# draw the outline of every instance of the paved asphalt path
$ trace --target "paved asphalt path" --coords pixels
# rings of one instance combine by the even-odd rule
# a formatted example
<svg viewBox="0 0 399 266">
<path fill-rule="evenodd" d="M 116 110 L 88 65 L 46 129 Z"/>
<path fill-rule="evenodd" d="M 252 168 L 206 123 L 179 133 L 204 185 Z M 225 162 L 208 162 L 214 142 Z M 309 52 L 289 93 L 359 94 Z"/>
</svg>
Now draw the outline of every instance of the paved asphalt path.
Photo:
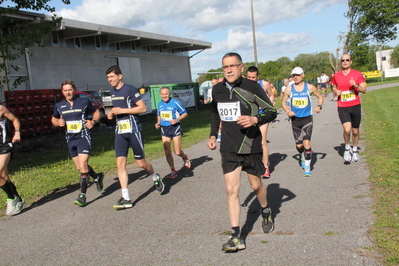
<svg viewBox="0 0 399 266">
<path fill-rule="evenodd" d="M 259 215 L 259 205 L 250 188 L 245 174 L 242 175 L 240 199 L 248 207 L 242 207 L 241 222 L 244 231 L 249 232 L 246 239 L 247 249 L 234 253 L 221 252 L 221 247 L 228 239 L 226 232 L 230 230 L 219 152 L 208 150 L 205 140 L 185 150 L 192 162 L 192 170 L 180 169 L 178 177 L 174 180 L 163 179 L 167 188 L 161 196 L 153 187 L 151 178 L 142 170 L 134 167 L 129 171 L 130 191 L 135 206 L 131 209 L 116 211 L 111 207 L 121 196 L 116 174 L 105 177 L 105 191 L 98 193 L 94 185 L 88 188 L 88 205 L 83 208 L 72 204 L 78 194 L 78 187 L 74 186 L 50 195 L 29 206 L 19 215 L 0 218 L 1 230 L 0 265 L 379 265 L 368 254 L 368 248 L 373 245 L 366 232 L 372 226 L 373 217 L 367 166 L 363 157 L 358 163 L 344 164 L 342 156 L 344 150 L 341 125 L 337 116 L 336 105 L 330 94 L 325 100 L 322 113 L 314 115 L 312 177 L 304 177 L 294 143 L 291 128 L 284 113 L 279 114 L 276 121 L 270 126 L 268 135 L 272 173 L 270 179 L 264 181 L 268 191 L 268 200 L 273 212 L 275 230 L 270 234 L 264 234 L 261 229 L 261 219 Z M 165 178 L 169 172 L 165 157 L 152 161 L 154 168 Z M 183 164 L 179 158 L 175 158 L 177 167 Z"/>
</svg>

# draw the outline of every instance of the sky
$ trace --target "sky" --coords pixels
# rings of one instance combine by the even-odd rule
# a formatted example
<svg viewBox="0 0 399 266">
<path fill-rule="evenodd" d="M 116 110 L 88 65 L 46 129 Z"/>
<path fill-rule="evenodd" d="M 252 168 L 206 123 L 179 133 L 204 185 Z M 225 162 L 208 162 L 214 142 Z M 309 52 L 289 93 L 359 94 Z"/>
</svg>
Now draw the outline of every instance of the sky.
<svg viewBox="0 0 399 266">
<path fill-rule="evenodd" d="M 190 60 L 193 80 L 197 78 L 199 73 L 221 67 L 221 58 L 228 52 L 236 52 L 240 54 L 244 62 L 254 62 L 253 35 L 251 17 L 251 0 L 171 0 L 167 1 L 159 0 L 72 0 L 70 5 L 63 4 L 61 0 L 53 0 L 48 3 L 56 8 L 56 14 L 65 18 L 112 26 L 211 42 L 213 47 L 195 55 Z M 348 31 L 348 19 L 343 16 L 347 11 L 347 0 L 253 0 L 253 9 L 258 62 L 262 63 L 270 60 L 274 61 L 281 57 L 288 57 L 292 60 L 299 54 L 319 53 L 328 51 L 334 53 L 336 49 L 343 46 L 339 39 L 339 35 Z M 399 39 L 386 44 L 393 47 L 399 44 Z M 191 56 L 199 51 L 192 51 Z"/>
</svg>

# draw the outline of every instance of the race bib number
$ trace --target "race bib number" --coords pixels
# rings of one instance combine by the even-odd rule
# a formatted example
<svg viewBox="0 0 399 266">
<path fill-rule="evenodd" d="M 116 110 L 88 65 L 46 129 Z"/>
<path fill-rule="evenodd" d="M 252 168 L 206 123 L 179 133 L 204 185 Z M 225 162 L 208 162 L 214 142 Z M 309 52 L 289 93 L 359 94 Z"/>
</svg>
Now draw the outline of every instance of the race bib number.
<svg viewBox="0 0 399 266">
<path fill-rule="evenodd" d="M 241 116 L 240 103 L 238 102 L 231 102 L 227 103 L 218 103 L 218 110 L 220 118 L 223 121 L 229 122 L 233 121 L 237 121 L 239 116 Z"/>
<path fill-rule="evenodd" d="M 118 121 L 117 129 L 117 133 L 120 134 L 132 133 L 131 132 L 131 127 L 130 120 L 128 119 L 124 120 L 122 120 Z"/>
<path fill-rule="evenodd" d="M 354 90 L 348 90 L 350 91 L 345 91 L 341 93 L 341 100 L 342 102 L 346 102 L 351 101 L 356 99 L 356 96 Z"/>
<path fill-rule="evenodd" d="M 298 108 L 304 108 L 308 106 L 308 98 L 306 97 L 296 97 L 294 98 L 293 98 L 292 102 L 292 106 Z"/>
<path fill-rule="evenodd" d="M 83 125 L 82 120 L 76 120 L 72 121 L 66 121 L 67 131 L 67 133 L 80 133 L 82 130 Z"/>
<path fill-rule="evenodd" d="M 161 110 L 160 115 L 161 120 L 165 121 L 169 121 L 172 120 L 172 111 L 162 111 Z"/>
</svg>

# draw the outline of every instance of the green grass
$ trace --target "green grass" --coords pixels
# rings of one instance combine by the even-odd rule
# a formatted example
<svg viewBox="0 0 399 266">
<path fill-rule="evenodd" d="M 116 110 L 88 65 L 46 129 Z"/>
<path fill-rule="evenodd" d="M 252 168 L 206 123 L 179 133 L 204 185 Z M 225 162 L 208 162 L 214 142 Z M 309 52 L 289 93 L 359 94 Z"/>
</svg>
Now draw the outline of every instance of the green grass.
<svg viewBox="0 0 399 266">
<path fill-rule="evenodd" d="M 397 117 L 399 113 L 399 107 L 397 100 L 399 87 L 382 89 L 369 92 L 362 96 L 362 107 L 365 113 L 363 117 L 361 133 L 366 147 L 364 152 L 371 174 L 369 180 L 372 185 L 372 194 L 374 205 L 375 221 L 372 233 L 375 239 L 375 248 L 384 255 L 384 264 L 389 265 L 399 265 L 399 123 Z"/>
<path fill-rule="evenodd" d="M 13 157 L 9 165 L 9 170 L 10 176 L 17 187 L 18 191 L 25 200 L 29 203 L 34 203 L 44 196 L 72 185 L 78 184 L 79 180 L 79 174 L 69 156 L 64 135 L 60 134 L 23 138 Z M 93 167 L 95 171 L 110 174 L 116 173 L 115 156 L 113 147 L 114 145 L 114 129 L 108 129 L 103 131 L 94 133 L 93 138 L 92 149 L 89 164 Z M 181 122 L 184 130 L 184 136 L 182 139 L 182 149 L 187 148 L 203 140 L 208 138 L 210 130 L 210 115 L 209 106 L 205 106 L 202 111 L 194 112 L 189 112 L 189 118 Z M 142 117 L 146 157 L 149 160 L 164 156 L 160 133 L 154 126 L 157 118 L 153 115 Z M 46 141 L 52 143 L 43 143 L 32 146 L 33 138 L 42 138 Z M 134 163 L 134 159 L 130 150 L 128 157 L 128 163 Z M 0 202 L 6 202 L 6 197 L 5 193 L 0 193 Z M 2 206 L 2 214 L 4 211 L 4 206 Z M 135 167 L 131 165 L 128 167 Z"/>
</svg>

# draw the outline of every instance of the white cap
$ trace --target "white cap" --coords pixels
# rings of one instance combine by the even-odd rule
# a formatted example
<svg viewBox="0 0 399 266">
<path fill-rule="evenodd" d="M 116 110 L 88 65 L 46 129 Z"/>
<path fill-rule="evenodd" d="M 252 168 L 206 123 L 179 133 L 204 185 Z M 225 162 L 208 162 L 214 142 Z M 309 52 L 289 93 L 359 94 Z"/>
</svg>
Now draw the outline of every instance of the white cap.
<svg viewBox="0 0 399 266">
<path fill-rule="evenodd" d="M 297 74 L 295 75 L 300 75 L 304 73 L 303 69 L 300 67 L 296 67 L 292 70 L 291 75 Z"/>
</svg>

